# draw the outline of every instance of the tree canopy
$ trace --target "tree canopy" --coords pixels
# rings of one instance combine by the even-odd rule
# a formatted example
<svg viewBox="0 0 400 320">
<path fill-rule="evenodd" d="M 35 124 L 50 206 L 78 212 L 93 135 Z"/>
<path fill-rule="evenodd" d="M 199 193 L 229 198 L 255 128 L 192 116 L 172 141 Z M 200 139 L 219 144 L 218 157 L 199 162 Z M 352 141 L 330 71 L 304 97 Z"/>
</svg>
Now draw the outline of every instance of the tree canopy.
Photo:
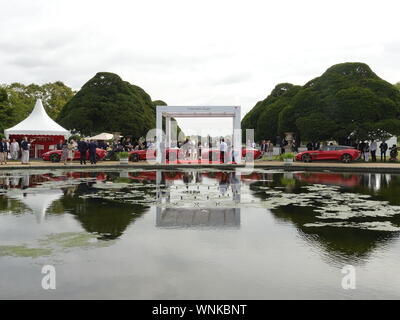
<svg viewBox="0 0 400 320">
<path fill-rule="evenodd" d="M 34 84 L 26 85 L 19 83 L 6 84 L 0 85 L 0 132 L 15 125 L 27 117 L 33 109 L 35 104 L 36 99 L 41 98 L 46 111 L 52 119 L 56 119 L 60 111 L 67 101 L 73 97 L 75 93 L 70 87 L 66 86 L 63 82 L 58 81 L 53 83 L 48 83 L 41 85 Z"/>
<path fill-rule="evenodd" d="M 391 135 L 400 134 L 400 93 L 395 86 L 381 79 L 365 63 L 343 63 L 332 66 L 320 76 L 310 81 L 303 86 L 296 86 L 288 83 L 278 84 L 266 99 L 258 102 L 242 121 L 242 129 L 255 129 L 255 136 L 256 140 L 269 139 L 276 141 L 276 136 L 283 136 L 284 132 L 294 132 L 304 140 L 324 140 L 333 139 L 345 144 L 349 138 L 354 140 L 383 139 Z"/>
<path fill-rule="evenodd" d="M 155 109 L 152 101 L 149 95 L 141 88 L 123 80 L 116 74 L 104 72 L 99 72 L 91 79 L 83 85 L 81 89 L 64 107 L 56 120 L 63 126 L 68 129 L 75 129 L 85 135 L 90 135 L 102 132 L 120 132 L 124 135 L 131 135 L 135 137 L 146 136 L 147 132 L 155 127 Z"/>
</svg>

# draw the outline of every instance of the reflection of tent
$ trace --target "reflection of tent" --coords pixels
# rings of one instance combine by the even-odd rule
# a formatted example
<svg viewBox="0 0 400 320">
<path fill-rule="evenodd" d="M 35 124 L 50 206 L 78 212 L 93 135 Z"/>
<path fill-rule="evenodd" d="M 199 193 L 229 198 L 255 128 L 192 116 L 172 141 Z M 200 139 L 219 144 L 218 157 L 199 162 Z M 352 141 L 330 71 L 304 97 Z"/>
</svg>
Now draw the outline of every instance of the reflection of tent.
<svg viewBox="0 0 400 320">
<path fill-rule="evenodd" d="M 114 135 L 109 133 L 101 133 L 97 135 L 92 137 L 87 138 L 87 139 L 96 140 L 110 140 L 114 138 Z"/>
<path fill-rule="evenodd" d="M 37 193 L 31 194 L 29 193 L 24 196 L 22 194 L 18 199 L 33 211 L 36 216 L 38 222 L 40 223 L 44 220 L 46 212 L 53 202 L 59 199 L 63 196 L 63 192 L 59 189 L 53 189 L 49 190 L 45 190 L 45 193 Z"/>
<path fill-rule="evenodd" d="M 21 140 L 25 135 L 30 139 L 36 139 L 32 146 L 34 154 L 31 156 L 40 157 L 42 152 L 43 153 L 49 150 L 61 140 L 68 138 L 70 132 L 62 127 L 48 116 L 43 106 L 41 99 L 38 99 L 31 114 L 25 119 L 13 127 L 3 130 L 7 139 L 12 139 Z"/>
</svg>

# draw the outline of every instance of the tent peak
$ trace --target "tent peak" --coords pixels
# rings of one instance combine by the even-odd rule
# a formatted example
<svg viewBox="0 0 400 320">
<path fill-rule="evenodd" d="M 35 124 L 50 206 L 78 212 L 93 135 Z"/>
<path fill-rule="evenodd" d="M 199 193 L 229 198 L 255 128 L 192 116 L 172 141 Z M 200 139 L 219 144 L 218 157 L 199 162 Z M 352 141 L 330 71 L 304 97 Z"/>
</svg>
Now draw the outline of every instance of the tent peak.
<svg viewBox="0 0 400 320">
<path fill-rule="evenodd" d="M 41 99 L 37 99 L 34 107 L 31 113 L 22 121 L 13 127 L 5 130 L 4 132 L 7 139 L 10 135 L 25 135 L 23 134 L 32 135 L 62 135 L 66 138 L 70 135 L 69 131 L 65 129 L 52 119 L 50 117 L 45 110 Z"/>
</svg>

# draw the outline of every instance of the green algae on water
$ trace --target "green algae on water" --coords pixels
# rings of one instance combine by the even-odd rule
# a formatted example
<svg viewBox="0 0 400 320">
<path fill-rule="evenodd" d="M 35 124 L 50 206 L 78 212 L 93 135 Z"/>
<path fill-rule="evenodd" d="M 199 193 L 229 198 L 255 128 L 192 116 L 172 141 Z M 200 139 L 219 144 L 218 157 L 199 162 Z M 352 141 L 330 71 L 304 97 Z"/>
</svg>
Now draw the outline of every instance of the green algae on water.
<svg viewBox="0 0 400 320">
<path fill-rule="evenodd" d="M 106 241 L 99 241 L 94 235 L 82 232 L 66 232 L 62 233 L 56 234 L 51 234 L 47 236 L 47 238 L 43 240 L 38 241 L 43 245 L 49 246 L 54 245 L 58 246 L 64 249 L 75 248 L 84 248 L 105 247 L 111 245 L 110 241 L 104 242 Z"/>
<path fill-rule="evenodd" d="M 24 245 L 10 245 L 6 246 L 0 246 L 0 257 L 3 256 L 26 257 L 37 258 L 39 257 L 52 255 L 51 254 L 53 249 L 47 248 L 29 248 Z"/>
</svg>

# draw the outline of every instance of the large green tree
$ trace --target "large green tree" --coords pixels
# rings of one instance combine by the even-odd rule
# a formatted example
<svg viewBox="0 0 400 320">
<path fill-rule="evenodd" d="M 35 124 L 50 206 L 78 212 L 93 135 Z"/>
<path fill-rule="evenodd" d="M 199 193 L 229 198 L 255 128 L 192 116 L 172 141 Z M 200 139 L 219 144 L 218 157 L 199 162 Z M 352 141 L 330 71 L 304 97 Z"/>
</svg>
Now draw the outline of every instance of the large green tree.
<svg viewBox="0 0 400 320">
<path fill-rule="evenodd" d="M 334 139 L 340 142 L 345 142 L 349 136 L 352 140 L 361 139 L 382 139 L 394 134 L 400 134 L 400 92 L 391 84 L 378 77 L 365 63 L 345 63 L 331 66 L 324 74 L 310 81 L 301 87 L 288 84 L 279 84 L 266 99 L 257 103 L 253 109 L 242 120 L 242 128 L 254 128 L 256 132 L 255 139 L 273 139 L 277 136 L 281 136 L 288 131 L 294 132 L 304 140 L 323 140 Z"/>
<path fill-rule="evenodd" d="M 57 119 L 61 125 L 68 129 L 74 129 L 85 135 L 90 135 L 102 132 L 120 132 L 124 135 L 131 135 L 135 137 L 146 136 L 147 132 L 155 127 L 155 109 L 152 101 L 150 97 L 144 90 L 139 87 L 122 80 L 118 75 L 112 73 L 100 72 L 82 86 L 81 90 L 64 106 Z"/>
</svg>

